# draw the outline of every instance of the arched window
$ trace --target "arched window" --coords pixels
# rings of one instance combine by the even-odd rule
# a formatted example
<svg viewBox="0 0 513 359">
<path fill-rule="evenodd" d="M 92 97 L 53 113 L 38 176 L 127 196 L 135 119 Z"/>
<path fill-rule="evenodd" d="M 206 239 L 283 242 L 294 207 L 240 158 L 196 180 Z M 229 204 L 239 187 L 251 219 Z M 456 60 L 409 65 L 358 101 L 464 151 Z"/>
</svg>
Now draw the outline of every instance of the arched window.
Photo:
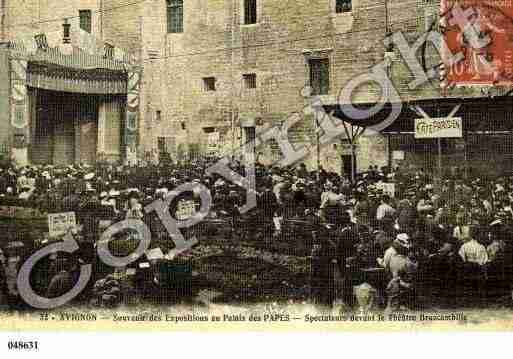
<svg viewBox="0 0 513 359">
<path fill-rule="evenodd" d="M 166 0 L 167 6 L 167 33 L 183 33 L 183 0 Z"/>
</svg>

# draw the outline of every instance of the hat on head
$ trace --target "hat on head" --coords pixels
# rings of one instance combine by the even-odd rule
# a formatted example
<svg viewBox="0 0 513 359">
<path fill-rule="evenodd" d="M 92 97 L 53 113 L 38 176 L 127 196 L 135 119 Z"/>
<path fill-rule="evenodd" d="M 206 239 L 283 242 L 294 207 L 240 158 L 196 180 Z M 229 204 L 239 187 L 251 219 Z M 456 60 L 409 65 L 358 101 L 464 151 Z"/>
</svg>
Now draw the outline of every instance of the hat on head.
<svg viewBox="0 0 513 359">
<path fill-rule="evenodd" d="M 108 196 L 111 197 L 116 197 L 120 196 L 120 192 L 116 190 L 112 189 L 109 192 Z"/>
<path fill-rule="evenodd" d="M 401 233 L 397 235 L 395 242 L 404 248 L 410 248 L 411 246 L 411 245 L 408 234 L 404 233 Z"/>
<path fill-rule="evenodd" d="M 89 172 L 91 173 L 86 173 L 88 174 L 84 175 L 84 180 L 92 180 L 94 178 L 95 174 L 93 172 Z"/>
<path fill-rule="evenodd" d="M 490 226 L 494 226 L 499 225 L 503 223 L 501 218 L 497 218 L 499 219 L 496 219 L 490 223 Z"/>
</svg>

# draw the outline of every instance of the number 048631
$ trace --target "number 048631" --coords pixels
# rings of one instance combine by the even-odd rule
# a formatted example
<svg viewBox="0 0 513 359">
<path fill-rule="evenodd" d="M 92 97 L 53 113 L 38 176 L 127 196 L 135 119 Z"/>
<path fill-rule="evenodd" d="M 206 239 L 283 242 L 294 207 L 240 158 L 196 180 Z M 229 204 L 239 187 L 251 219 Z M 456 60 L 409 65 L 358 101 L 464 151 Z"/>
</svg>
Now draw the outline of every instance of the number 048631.
<svg viewBox="0 0 513 359">
<path fill-rule="evenodd" d="M 25 351 L 30 351 L 37 350 L 39 349 L 37 341 L 9 341 L 8 344 L 8 350 Z"/>
</svg>

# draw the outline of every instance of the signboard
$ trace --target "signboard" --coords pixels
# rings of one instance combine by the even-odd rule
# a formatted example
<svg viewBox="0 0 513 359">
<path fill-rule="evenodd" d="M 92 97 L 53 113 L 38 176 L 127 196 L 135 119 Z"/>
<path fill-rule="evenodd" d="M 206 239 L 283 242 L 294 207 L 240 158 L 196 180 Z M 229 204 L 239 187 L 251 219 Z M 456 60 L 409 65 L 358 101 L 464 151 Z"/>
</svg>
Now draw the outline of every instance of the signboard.
<svg viewBox="0 0 513 359">
<path fill-rule="evenodd" d="M 421 118 L 415 120 L 415 138 L 418 139 L 441 138 L 462 138 L 462 119 L 457 117 L 447 117 L 445 118 Z"/>
<path fill-rule="evenodd" d="M 449 59 L 451 54 L 444 53 L 443 58 L 447 72 L 446 81 L 449 85 L 460 85 L 467 86 L 471 85 L 506 86 L 513 84 L 513 42 L 510 37 L 513 32 L 513 1 L 491 0 L 441 0 L 441 24 L 442 24 L 445 42 L 453 55 L 462 54 L 464 59 L 450 66 Z"/>
<path fill-rule="evenodd" d="M 404 151 L 393 151 L 392 154 L 392 159 L 395 160 L 401 160 L 401 161 L 405 159 L 405 155 Z"/>
<path fill-rule="evenodd" d="M 181 221 L 186 220 L 193 216 L 196 212 L 195 202 L 191 200 L 180 200 L 177 206 L 177 209 L 175 214 L 177 219 Z"/>
<path fill-rule="evenodd" d="M 48 214 L 48 218 L 49 234 L 50 237 L 57 237 L 63 235 L 71 228 L 76 228 L 76 219 L 75 212 L 66 212 L 63 213 Z"/>
</svg>

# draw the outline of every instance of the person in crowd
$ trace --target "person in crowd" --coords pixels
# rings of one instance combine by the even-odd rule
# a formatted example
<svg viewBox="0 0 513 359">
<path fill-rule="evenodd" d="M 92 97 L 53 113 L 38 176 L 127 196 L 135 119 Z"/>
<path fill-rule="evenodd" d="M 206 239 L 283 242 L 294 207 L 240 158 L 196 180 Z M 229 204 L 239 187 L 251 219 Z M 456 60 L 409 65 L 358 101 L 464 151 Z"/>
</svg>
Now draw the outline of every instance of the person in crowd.
<svg viewBox="0 0 513 359">
<path fill-rule="evenodd" d="M 387 296 L 387 306 L 384 313 L 394 312 L 398 310 L 405 309 L 411 310 L 415 303 L 415 281 L 418 264 L 412 256 L 410 239 L 407 234 L 402 233 L 397 236 L 393 246 L 394 250 L 387 253 L 389 255 L 384 258 L 383 263 L 390 272 L 391 279 L 386 288 Z"/>
<path fill-rule="evenodd" d="M 386 218 L 390 219 L 394 219 L 396 214 L 396 210 L 390 205 L 391 201 L 390 197 L 387 195 L 383 195 L 381 198 L 381 202 L 377 209 L 376 214 L 376 218 L 378 221 L 382 221 L 386 219 Z"/>
<path fill-rule="evenodd" d="M 126 219 L 143 219 L 144 215 L 143 213 L 143 209 L 141 204 L 139 201 L 139 192 L 137 191 L 132 190 L 129 192 L 126 213 Z"/>
<path fill-rule="evenodd" d="M 276 240 L 284 241 L 288 220 L 308 219 L 315 226 L 336 226 L 330 238 L 334 245 L 327 253 L 335 260 L 342 276 L 346 276 L 345 269 L 356 261 L 361 261 L 360 266 L 378 266 L 394 281 L 390 287 L 392 301 L 391 308 L 396 308 L 406 287 L 415 282 L 409 277 L 416 267 L 433 275 L 443 272 L 452 273 L 449 269 L 456 266 L 457 261 L 484 266 L 493 263 L 510 261 L 507 254 L 513 252 L 509 235 L 513 221 L 513 177 L 507 176 L 486 181 L 478 177 L 450 176 L 438 184 L 427 171 L 401 168 L 379 170 L 373 164 L 366 173 L 357 174 L 355 179 L 327 171 L 322 168 L 309 172 L 305 164 L 292 168 L 271 167 L 259 162 L 255 167 L 257 200 L 256 208 L 246 213 L 252 226 L 247 230 L 257 234 L 269 230 L 273 231 Z M 205 169 L 217 162 L 217 158 L 211 157 L 188 162 L 171 160 L 161 164 L 150 163 L 126 166 L 101 162 L 93 166 L 82 165 L 60 166 L 47 165 L 18 167 L 11 165 L 0 166 L 0 203 L 20 203 L 37 208 L 43 213 L 76 212 L 83 242 L 93 245 L 110 224 L 126 219 L 141 219 L 147 224 L 153 237 L 159 240 L 168 239 L 165 228 L 155 213 L 144 213 L 143 208 L 154 201 L 165 199 L 171 191 L 188 182 L 201 183 L 210 193 L 213 200 L 211 210 L 219 217 L 231 218 L 230 226 L 234 227 L 243 221 L 239 209 L 246 203 L 245 193 L 239 186 L 216 174 L 206 174 Z M 382 189 L 385 182 L 395 183 L 395 193 L 391 196 L 384 194 Z M 234 159 L 229 165 L 235 171 L 245 176 L 244 165 Z M 476 237 L 470 230 L 478 226 L 485 235 Z M 64 283 L 70 279 L 63 274 L 57 282 Z M 334 268 L 330 259 L 328 267 Z M 193 198 L 197 206 L 199 198 Z M 5 266 L 11 265 L 7 259 Z"/>
<path fill-rule="evenodd" d="M 469 233 L 465 235 L 463 239 L 464 243 L 459 249 L 458 253 L 464 263 L 472 263 L 477 265 L 482 266 L 486 265 L 489 261 L 488 253 L 486 247 L 482 244 L 478 242 L 476 238 L 477 232 L 476 227 L 472 227 L 469 232 Z"/>
</svg>

